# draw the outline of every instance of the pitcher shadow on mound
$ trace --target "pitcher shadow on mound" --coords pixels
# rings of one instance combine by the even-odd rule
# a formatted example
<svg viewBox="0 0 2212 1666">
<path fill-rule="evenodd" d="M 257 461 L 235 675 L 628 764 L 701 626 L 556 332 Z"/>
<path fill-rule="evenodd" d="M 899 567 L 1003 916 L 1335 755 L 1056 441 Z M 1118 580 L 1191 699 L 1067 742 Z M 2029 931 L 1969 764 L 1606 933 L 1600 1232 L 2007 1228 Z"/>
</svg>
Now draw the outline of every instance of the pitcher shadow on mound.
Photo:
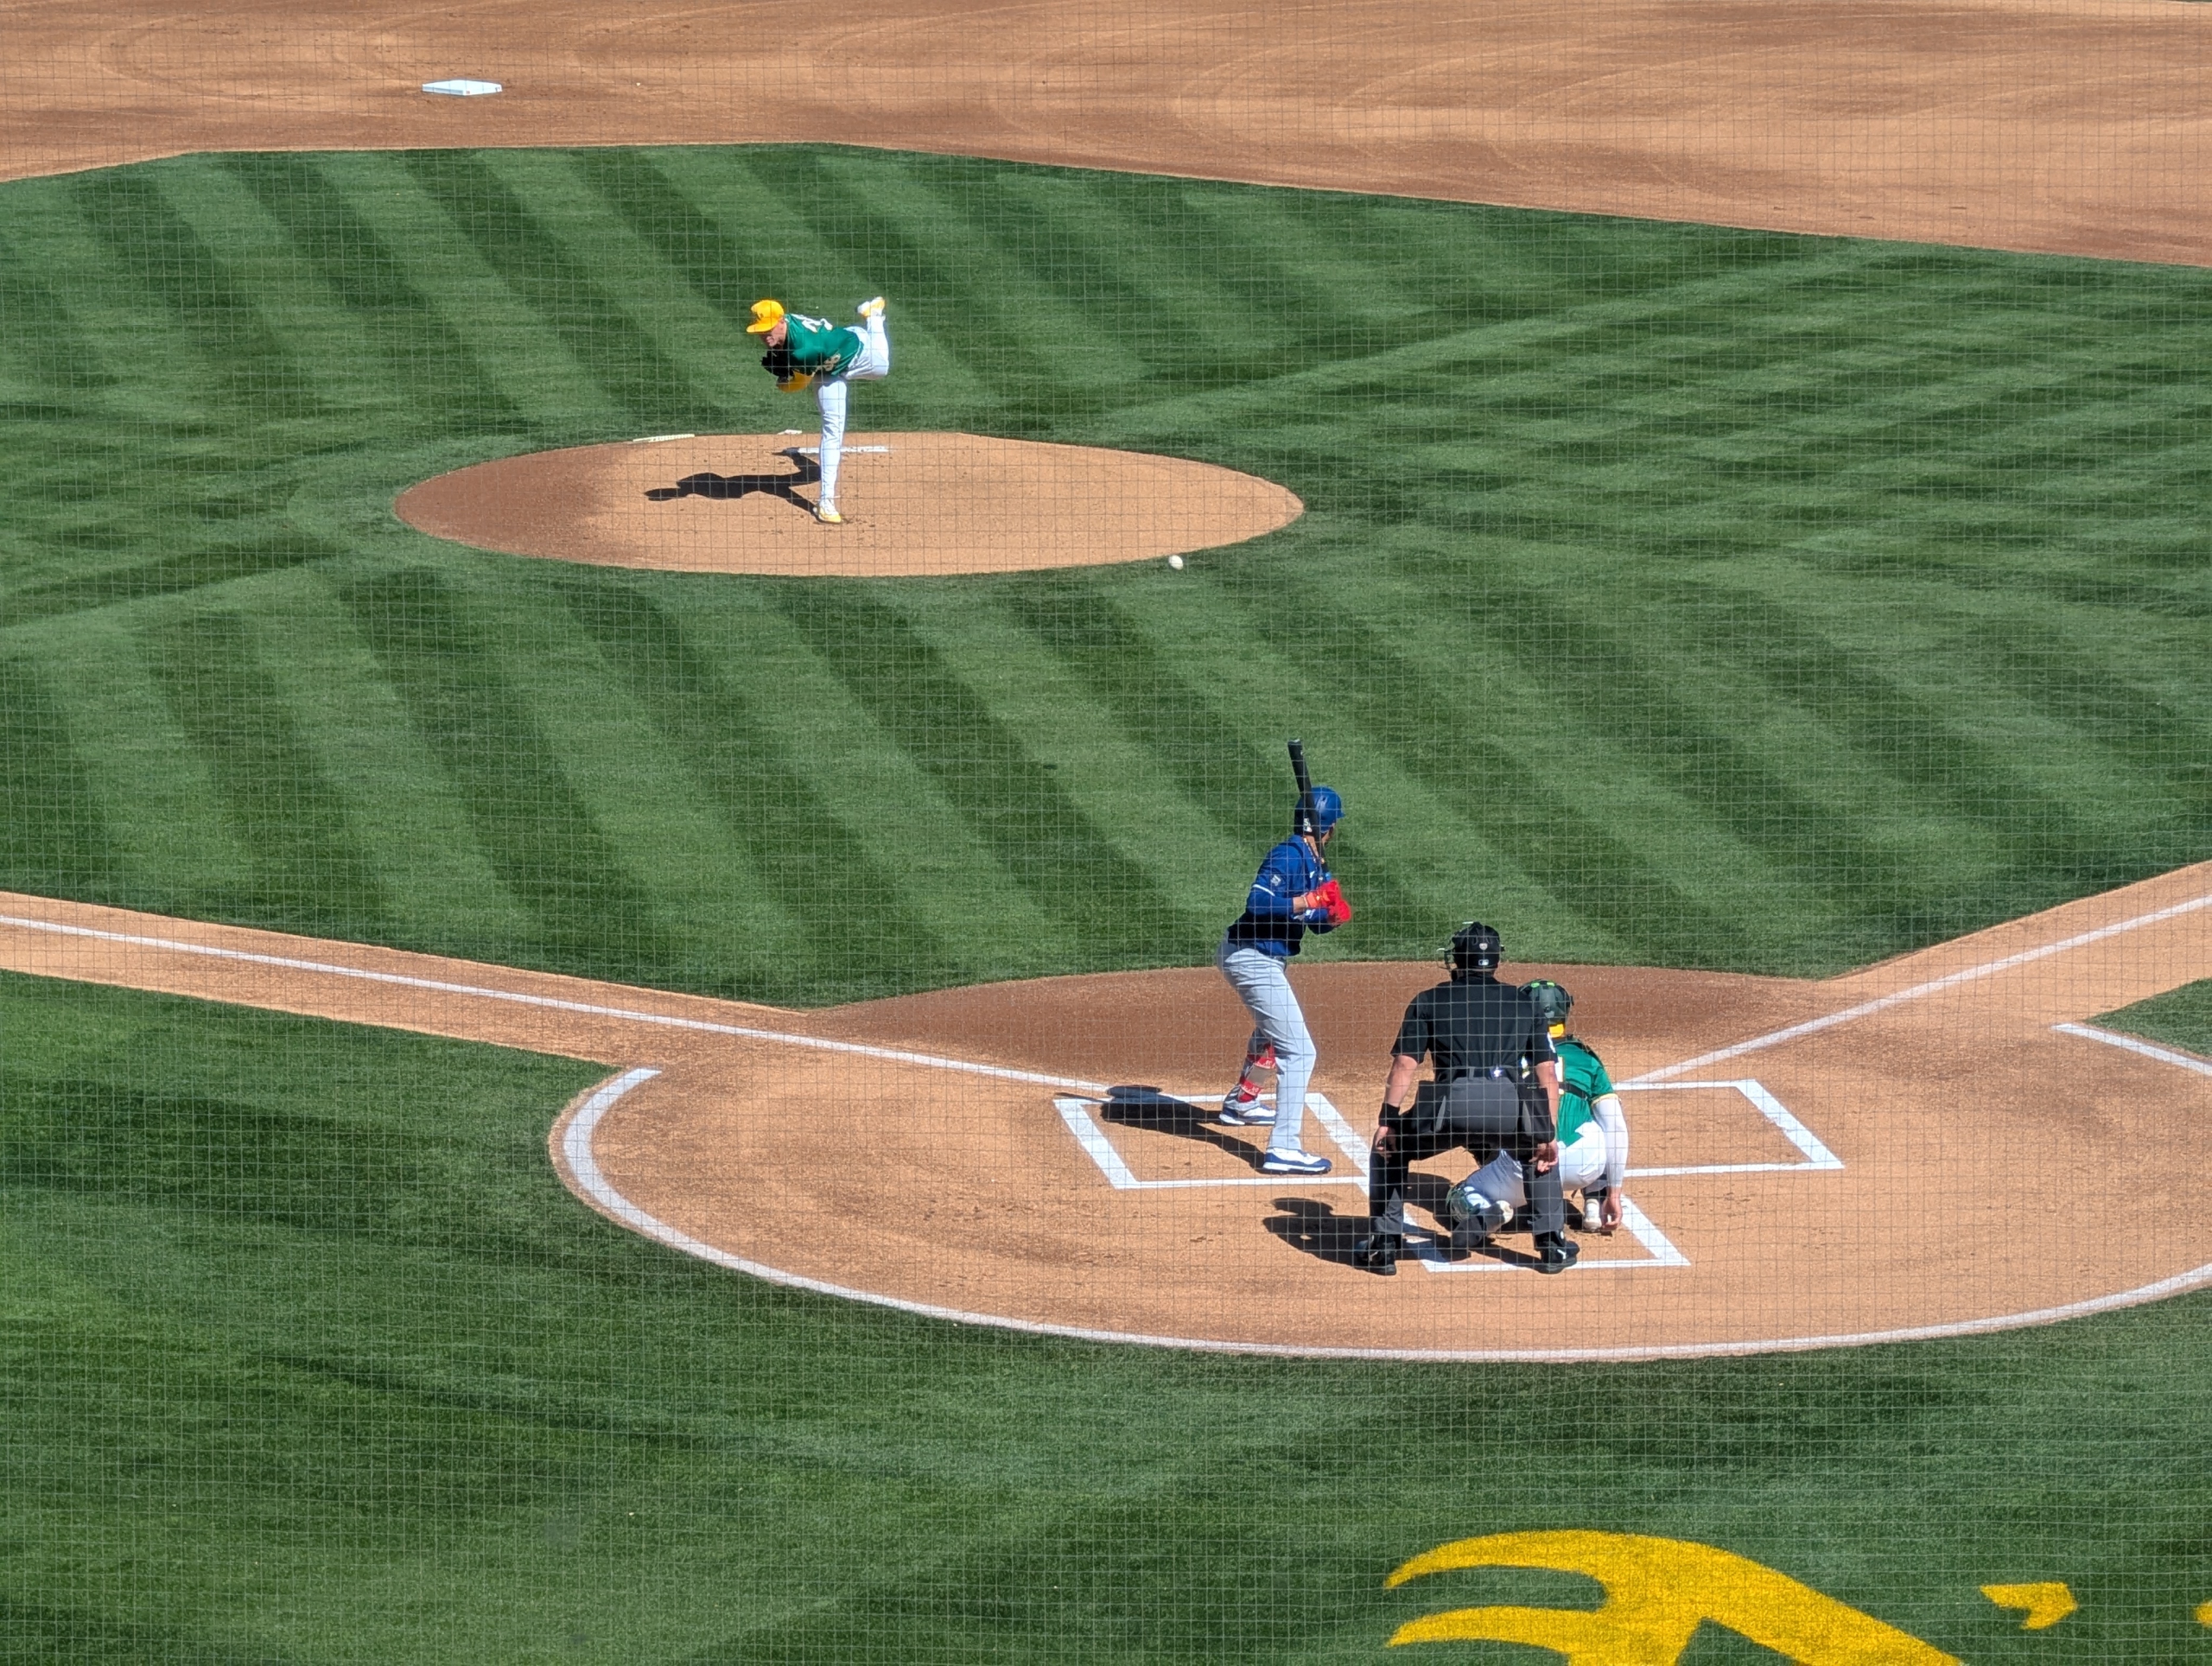
<svg viewBox="0 0 2212 1666">
<path fill-rule="evenodd" d="M 796 472 L 787 474 L 719 475 L 707 471 L 682 477 L 673 486 L 649 488 L 644 495 L 652 501 L 668 501 L 689 496 L 715 499 L 737 499 L 753 495 L 771 496 L 793 505 L 812 518 L 817 506 L 797 495 L 797 487 L 818 484 L 821 477 L 819 463 L 795 448 L 784 449 L 778 454 L 791 460 Z"/>
<path fill-rule="evenodd" d="M 1256 1169 L 1264 1154 L 1264 1148 L 1254 1145 L 1205 1122 L 1208 1110 L 1168 1094 L 1154 1085 L 1122 1084 L 1110 1088 L 1099 1112 L 1102 1120 L 1110 1124 L 1164 1133 L 1210 1146 Z"/>
</svg>

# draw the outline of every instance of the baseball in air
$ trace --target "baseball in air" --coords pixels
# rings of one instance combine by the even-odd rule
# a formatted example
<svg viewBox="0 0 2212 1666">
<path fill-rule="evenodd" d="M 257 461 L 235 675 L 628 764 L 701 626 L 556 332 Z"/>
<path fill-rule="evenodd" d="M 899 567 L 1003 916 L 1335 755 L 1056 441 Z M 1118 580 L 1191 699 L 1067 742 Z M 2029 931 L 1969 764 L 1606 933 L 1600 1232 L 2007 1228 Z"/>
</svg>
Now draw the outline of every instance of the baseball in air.
<svg viewBox="0 0 2212 1666">
<path fill-rule="evenodd" d="M 1179 571 L 1185 567 L 1184 558 L 1179 555 L 1171 555 L 1167 559 L 1167 564 L 1171 569 Z"/>
</svg>

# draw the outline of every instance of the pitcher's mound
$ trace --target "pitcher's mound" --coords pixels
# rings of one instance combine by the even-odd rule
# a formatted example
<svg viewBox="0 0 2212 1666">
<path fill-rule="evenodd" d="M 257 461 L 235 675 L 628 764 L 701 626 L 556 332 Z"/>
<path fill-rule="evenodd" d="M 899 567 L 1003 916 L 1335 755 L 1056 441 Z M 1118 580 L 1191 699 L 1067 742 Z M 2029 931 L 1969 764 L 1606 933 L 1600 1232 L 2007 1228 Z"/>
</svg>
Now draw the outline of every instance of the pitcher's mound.
<svg viewBox="0 0 2212 1666">
<path fill-rule="evenodd" d="M 1015 571 L 1142 560 L 1236 543 L 1281 527 L 1303 512 L 1300 499 L 1281 486 L 1217 466 L 1135 452 L 982 437 L 952 431 L 854 436 L 846 443 L 839 493 L 843 525 L 819 525 L 812 512 L 819 487 L 813 436 L 713 436 L 607 444 L 527 455 L 457 470 L 402 493 L 395 512 L 416 530 L 488 550 L 583 563 L 669 570 L 808 576 L 895 577 Z"/>
</svg>

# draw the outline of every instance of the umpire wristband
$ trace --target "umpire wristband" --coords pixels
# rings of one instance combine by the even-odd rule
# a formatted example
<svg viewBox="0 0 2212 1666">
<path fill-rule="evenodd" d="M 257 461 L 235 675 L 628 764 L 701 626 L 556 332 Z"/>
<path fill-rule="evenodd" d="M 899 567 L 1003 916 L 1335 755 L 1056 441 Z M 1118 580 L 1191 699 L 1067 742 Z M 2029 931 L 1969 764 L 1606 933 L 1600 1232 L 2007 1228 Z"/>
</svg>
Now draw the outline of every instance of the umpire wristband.
<svg viewBox="0 0 2212 1666">
<path fill-rule="evenodd" d="M 1392 1105 L 1386 1101 L 1381 1106 L 1379 1116 L 1380 1124 L 1386 1128 L 1395 1129 L 1399 1125 L 1403 1115 L 1402 1108 Z"/>
</svg>

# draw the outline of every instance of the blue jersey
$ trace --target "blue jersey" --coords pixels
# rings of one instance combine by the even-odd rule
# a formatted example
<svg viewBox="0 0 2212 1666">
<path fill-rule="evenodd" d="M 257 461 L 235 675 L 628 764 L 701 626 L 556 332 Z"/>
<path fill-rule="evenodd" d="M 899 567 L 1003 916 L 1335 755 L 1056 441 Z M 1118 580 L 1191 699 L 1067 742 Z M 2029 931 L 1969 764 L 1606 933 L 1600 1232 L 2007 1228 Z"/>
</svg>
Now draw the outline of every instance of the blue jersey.
<svg viewBox="0 0 2212 1666">
<path fill-rule="evenodd" d="M 1229 942 L 1282 958 L 1299 953 L 1306 930 L 1325 932 L 1332 928 L 1324 908 L 1297 912 L 1293 900 L 1325 884 L 1330 874 L 1303 839 L 1294 836 L 1274 847 L 1262 862 L 1249 891 L 1244 913 L 1229 929 Z"/>
</svg>

